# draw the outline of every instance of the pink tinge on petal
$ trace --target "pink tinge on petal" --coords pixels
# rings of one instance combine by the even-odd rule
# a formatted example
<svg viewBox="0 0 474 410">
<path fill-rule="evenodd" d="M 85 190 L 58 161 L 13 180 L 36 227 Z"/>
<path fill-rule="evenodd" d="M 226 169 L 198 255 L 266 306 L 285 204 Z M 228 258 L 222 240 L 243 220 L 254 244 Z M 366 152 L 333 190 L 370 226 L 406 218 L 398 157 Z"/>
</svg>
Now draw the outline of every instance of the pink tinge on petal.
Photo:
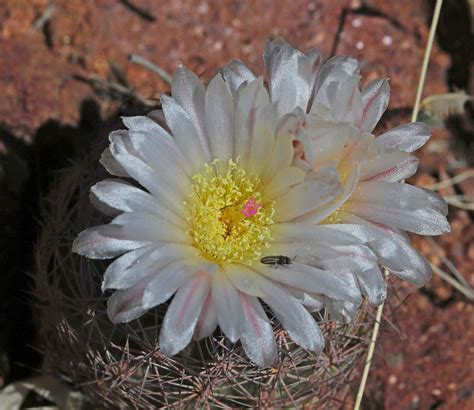
<svg viewBox="0 0 474 410">
<path fill-rule="evenodd" d="M 249 218 L 255 215 L 261 207 L 262 205 L 256 202 L 254 198 L 250 198 L 246 203 L 241 211 L 241 212 L 245 217 Z"/>
<path fill-rule="evenodd" d="M 214 306 L 213 307 L 211 294 L 210 291 L 202 307 L 194 332 L 193 339 L 197 341 L 202 339 L 211 335 L 217 326 L 217 318 Z"/>
<path fill-rule="evenodd" d="M 191 301 L 194 295 L 201 287 L 201 280 L 207 278 L 207 273 L 205 272 L 201 272 L 196 275 L 185 299 L 185 301 L 179 313 L 177 320 L 178 324 L 179 322 L 180 324 L 188 310 Z"/>
<path fill-rule="evenodd" d="M 239 292 L 239 295 L 247 322 L 252 328 L 257 336 L 257 342 L 259 342 L 262 335 L 259 322 L 255 311 L 251 305 L 249 301 L 249 296 Z M 260 343 L 257 344 L 260 346 Z"/>
<path fill-rule="evenodd" d="M 404 171 L 413 169 L 414 173 L 418 164 L 418 159 L 415 157 L 409 157 L 408 159 L 381 172 L 364 180 L 367 181 L 380 181 L 389 180 L 389 182 L 392 182 L 391 177 L 394 177 L 397 181 L 403 178 L 397 178 L 398 174 L 402 174 Z"/>
<path fill-rule="evenodd" d="M 294 153 L 294 157 L 302 160 L 306 160 L 306 158 L 303 144 L 302 142 L 298 140 L 294 140 L 293 143 Z"/>
</svg>

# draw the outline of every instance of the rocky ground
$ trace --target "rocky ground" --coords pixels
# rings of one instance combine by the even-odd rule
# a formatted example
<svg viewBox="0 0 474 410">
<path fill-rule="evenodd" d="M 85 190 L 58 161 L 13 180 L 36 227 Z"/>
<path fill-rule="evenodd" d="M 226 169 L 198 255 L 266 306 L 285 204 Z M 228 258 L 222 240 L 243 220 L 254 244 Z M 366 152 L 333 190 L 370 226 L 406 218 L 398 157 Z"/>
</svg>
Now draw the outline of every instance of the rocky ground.
<svg viewBox="0 0 474 410">
<path fill-rule="evenodd" d="M 391 77 L 392 100 L 382 127 L 393 126 L 409 121 L 433 6 L 432 1 L 416 0 L 385 1 L 381 0 L 252 1 L 152 0 L 105 0 L 91 1 L 69 0 L 2 0 L 0 4 L 0 213 L 2 228 L 0 243 L 0 265 L 3 284 L 0 291 L 0 386 L 29 374 L 38 362 L 39 356 L 31 346 L 34 342 L 34 328 L 28 301 L 29 274 L 33 271 L 32 248 L 38 233 L 39 205 L 56 170 L 60 168 L 115 122 L 118 114 L 140 112 L 156 105 L 160 94 L 169 91 L 167 84 L 145 69 L 127 60 L 130 53 L 143 56 L 171 73 L 180 61 L 207 79 L 223 64 L 232 58 L 240 58 L 258 73 L 264 69 L 261 57 L 265 41 L 270 36 L 278 36 L 305 50 L 318 45 L 326 56 L 333 54 L 350 54 L 361 60 L 364 84 L 380 76 Z M 474 350 L 474 308 L 468 299 L 436 275 L 429 286 L 419 291 L 395 281 L 366 394 L 365 408 L 410 409 L 474 409 Z M 456 90 L 474 94 L 473 39 L 468 1 L 445 3 L 425 85 L 424 96 Z M 433 138 L 420 153 L 421 167 L 413 181 L 427 187 L 474 168 L 473 113 L 472 109 L 463 116 L 450 120 L 445 129 L 435 129 Z M 473 211 L 452 206 L 449 216 L 453 228 L 451 234 L 434 240 L 414 238 L 415 243 L 433 263 L 445 272 L 458 271 L 474 287 L 474 240 Z M 474 181 L 472 177 L 438 191 L 454 200 L 459 194 L 474 197 Z"/>
</svg>

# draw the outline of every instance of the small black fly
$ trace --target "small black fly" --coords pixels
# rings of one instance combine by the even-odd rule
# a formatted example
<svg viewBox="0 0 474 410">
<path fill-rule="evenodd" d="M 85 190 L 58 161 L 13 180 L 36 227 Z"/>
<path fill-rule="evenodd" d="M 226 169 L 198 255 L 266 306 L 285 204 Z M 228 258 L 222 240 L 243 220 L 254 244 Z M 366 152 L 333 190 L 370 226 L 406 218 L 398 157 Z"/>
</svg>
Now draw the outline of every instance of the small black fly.
<svg viewBox="0 0 474 410">
<path fill-rule="evenodd" d="M 262 264 L 271 265 L 275 267 L 280 266 L 286 266 L 290 265 L 295 258 L 291 258 L 287 256 L 281 255 L 277 255 L 273 256 L 268 256 L 262 257 L 260 261 Z"/>
</svg>

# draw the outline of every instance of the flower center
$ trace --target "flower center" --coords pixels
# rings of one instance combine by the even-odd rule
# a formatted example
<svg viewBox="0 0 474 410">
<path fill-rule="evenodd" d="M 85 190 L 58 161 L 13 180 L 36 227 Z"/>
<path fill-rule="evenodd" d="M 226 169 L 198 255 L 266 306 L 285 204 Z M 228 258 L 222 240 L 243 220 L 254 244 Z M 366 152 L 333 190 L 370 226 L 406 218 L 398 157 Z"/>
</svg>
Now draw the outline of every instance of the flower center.
<svg viewBox="0 0 474 410">
<path fill-rule="evenodd" d="M 269 247 L 271 236 L 272 217 L 274 213 L 274 202 L 263 202 L 261 192 L 261 181 L 256 177 L 248 176 L 243 168 L 231 159 L 225 172 L 218 172 L 217 160 L 210 164 L 206 164 L 204 173 L 198 173 L 192 177 L 193 183 L 191 192 L 185 204 L 189 212 L 188 221 L 190 225 L 189 233 L 193 239 L 196 247 L 201 251 L 203 256 L 218 263 L 228 263 L 237 262 L 251 265 L 255 261 L 261 258 L 262 250 Z"/>
</svg>

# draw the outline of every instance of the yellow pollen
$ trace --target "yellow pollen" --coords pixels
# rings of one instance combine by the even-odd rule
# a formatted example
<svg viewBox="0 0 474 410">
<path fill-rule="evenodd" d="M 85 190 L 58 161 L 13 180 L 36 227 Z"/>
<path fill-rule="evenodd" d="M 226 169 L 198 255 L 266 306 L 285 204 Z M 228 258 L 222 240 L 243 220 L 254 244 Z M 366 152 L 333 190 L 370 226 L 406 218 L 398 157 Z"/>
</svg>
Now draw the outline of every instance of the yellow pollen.
<svg viewBox="0 0 474 410">
<path fill-rule="evenodd" d="M 219 172 L 215 161 L 210 164 L 206 164 L 204 172 L 198 173 L 192 177 L 193 183 L 191 192 L 184 204 L 189 212 L 188 222 L 190 226 L 188 233 L 193 239 L 195 245 L 207 259 L 220 263 L 244 263 L 250 265 L 261 258 L 263 249 L 268 248 L 271 240 L 271 227 L 273 223 L 274 201 L 266 202 L 262 200 L 261 190 L 262 186 L 259 178 L 247 175 L 244 169 L 231 159 L 225 172 Z M 242 211 L 248 202 L 252 200 L 260 205 L 257 212 L 247 218 Z"/>
<path fill-rule="evenodd" d="M 353 171 L 353 168 L 344 163 L 341 163 L 337 169 L 339 173 L 340 180 L 342 185 L 345 185 L 350 175 L 350 172 Z"/>
<path fill-rule="evenodd" d="M 339 177 L 342 185 L 345 186 L 350 176 L 350 173 L 353 172 L 353 168 L 342 162 L 337 169 L 339 173 Z M 341 209 L 339 208 L 330 215 L 320 222 L 320 224 L 336 224 L 341 223 Z M 344 192 L 334 199 L 334 203 L 338 201 L 344 196 Z"/>
<path fill-rule="evenodd" d="M 337 210 L 334 212 L 323 220 L 323 221 L 320 222 L 320 224 L 336 224 L 341 223 L 341 217 L 340 212 L 341 211 Z"/>
</svg>

